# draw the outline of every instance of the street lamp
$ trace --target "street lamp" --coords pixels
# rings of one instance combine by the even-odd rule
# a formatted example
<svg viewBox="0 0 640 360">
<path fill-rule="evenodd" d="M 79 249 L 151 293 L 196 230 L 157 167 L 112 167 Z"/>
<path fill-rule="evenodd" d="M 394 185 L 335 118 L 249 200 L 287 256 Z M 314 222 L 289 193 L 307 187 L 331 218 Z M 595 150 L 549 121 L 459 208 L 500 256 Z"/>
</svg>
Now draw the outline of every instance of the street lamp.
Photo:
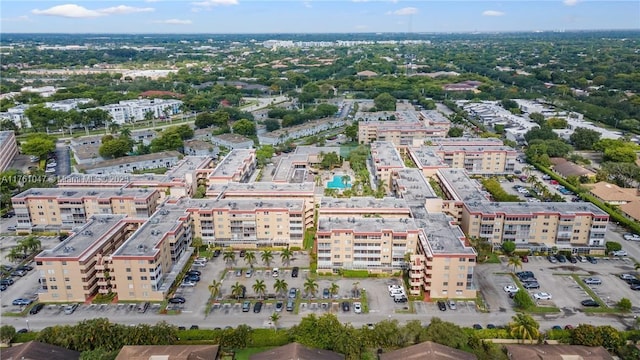
<svg viewBox="0 0 640 360">
<path fill-rule="evenodd" d="M 27 330 L 30 332 L 29 321 L 27 318 L 26 321 Z"/>
</svg>

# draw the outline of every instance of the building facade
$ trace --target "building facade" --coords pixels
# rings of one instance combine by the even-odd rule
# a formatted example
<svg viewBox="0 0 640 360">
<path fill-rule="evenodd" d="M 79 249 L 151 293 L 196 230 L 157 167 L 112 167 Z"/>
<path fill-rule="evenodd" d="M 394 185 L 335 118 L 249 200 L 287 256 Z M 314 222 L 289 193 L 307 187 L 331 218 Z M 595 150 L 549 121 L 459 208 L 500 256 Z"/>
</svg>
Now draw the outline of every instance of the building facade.
<svg viewBox="0 0 640 360">
<path fill-rule="evenodd" d="M 9 168 L 15 157 L 18 153 L 18 149 L 15 134 L 13 131 L 0 131 L 0 172 L 4 171 Z"/>
</svg>

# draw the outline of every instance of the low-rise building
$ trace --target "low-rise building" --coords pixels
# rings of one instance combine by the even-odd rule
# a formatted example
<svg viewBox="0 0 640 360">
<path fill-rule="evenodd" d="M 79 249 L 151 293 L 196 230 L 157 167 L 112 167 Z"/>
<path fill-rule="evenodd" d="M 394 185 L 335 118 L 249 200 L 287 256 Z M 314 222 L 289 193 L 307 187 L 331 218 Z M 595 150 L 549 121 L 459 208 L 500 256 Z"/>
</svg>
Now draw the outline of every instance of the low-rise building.
<svg viewBox="0 0 640 360">
<path fill-rule="evenodd" d="M 603 202 L 612 205 L 622 205 L 634 201 L 640 201 L 640 192 L 634 188 L 622 188 L 617 185 L 602 181 L 594 184 L 585 184 L 584 186 L 589 188 L 589 194 Z"/>
<path fill-rule="evenodd" d="M 210 140 L 214 145 L 222 146 L 228 149 L 252 149 L 254 146 L 254 141 L 251 139 L 241 135 L 228 133 L 217 135 L 211 136 Z"/>
<path fill-rule="evenodd" d="M 274 131 L 259 135 L 258 134 L 259 143 L 262 145 L 278 145 L 286 142 L 289 140 L 315 135 L 321 132 L 345 125 L 346 123 L 343 118 L 326 118 L 324 119 L 310 121 L 303 124 L 279 129 Z"/>
<path fill-rule="evenodd" d="M 185 155 L 194 156 L 206 156 L 217 157 L 219 151 L 218 147 L 217 147 L 210 142 L 198 140 L 188 140 L 184 142 L 184 151 Z"/>
<path fill-rule="evenodd" d="M 79 164 L 75 166 L 78 172 L 89 174 L 109 174 L 132 173 L 137 171 L 141 171 L 153 169 L 170 168 L 178 163 L 183 156 L 182 154 L 176 151 L 165 151 L 163 152 L 133 156 L 129 156 L 92 163 L 86 164 Z"/>
<path fill-rule="evenodd" d="M 155 211 L 160 195 L 157 191 L 146 189 L 124 189 L 104 188 L 99 190 L 91 188 L 31 188 L 17 195 L 12 198 L 12 205 L 16 214 L 18 231 L 72 229 L 85 223 L 92 215 L 101 214 L 121 214 L 139 218 L 147 218 Z"/>
<path fill-rule="evenodd" d="M 2 172 L 9 168 L 15 157 L 18 153 L 18 149 L 15 134 L 13 131 L 0 131 L 0 172 Z"/>
<path fill-rule="evenodd" d="M 208 178 L 208 184 L 224 182 L 246 182 L 250 177 L 255 169 L 257 164 L 256 153 L 255 149 L 234 149 L 225 156 L 222 160 L 215 168 Z"/>
<path fill-rule="evenodd" d="M 98 108 L 108 112 L 113 122 L 121 125 L 127 123 L 144 120 L 147 113 L 151 113 L 154 119 L 163 118 L 167 118 L 173 115 L 179 114 L 181 110 L 182 101 L 173 99 L 140 99 L 136 100 L 125 100 L 121 101 L 117 104 L 111 104 L 99 107 Z"/>
</svg>

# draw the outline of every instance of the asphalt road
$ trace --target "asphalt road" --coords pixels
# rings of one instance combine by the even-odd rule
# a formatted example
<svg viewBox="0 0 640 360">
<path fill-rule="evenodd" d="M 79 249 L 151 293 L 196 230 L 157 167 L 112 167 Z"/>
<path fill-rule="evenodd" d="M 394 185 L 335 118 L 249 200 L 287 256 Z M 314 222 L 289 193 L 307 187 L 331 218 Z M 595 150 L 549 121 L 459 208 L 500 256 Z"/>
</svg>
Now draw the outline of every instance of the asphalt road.
<svg viewBox="0 0 640 360">
<path fill-rule="evenodd" d="M 70 151 L 67 145 L 62 141 L 58 141 L 56 144 L 56 154 L 57 160 L 56 175 L 60 177 L 66 176 L 70 174 L 71 170 Z"/>
</svg>

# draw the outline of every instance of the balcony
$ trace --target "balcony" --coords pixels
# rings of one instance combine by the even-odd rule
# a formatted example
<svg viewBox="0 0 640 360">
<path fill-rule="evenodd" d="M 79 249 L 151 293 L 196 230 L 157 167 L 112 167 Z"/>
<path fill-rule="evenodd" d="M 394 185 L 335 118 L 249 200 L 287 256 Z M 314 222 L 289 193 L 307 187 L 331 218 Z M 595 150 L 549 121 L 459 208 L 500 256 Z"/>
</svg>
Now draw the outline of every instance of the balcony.
<svg viewBox="0 0 640 360">
<path fill-rule="evenodd" d="M 411 282 L 411 279 L 419 279 L 423 278 L 423 273 L 421 272 L 417 272 L 411 271 L 409 275 Z"/>
</svg>

